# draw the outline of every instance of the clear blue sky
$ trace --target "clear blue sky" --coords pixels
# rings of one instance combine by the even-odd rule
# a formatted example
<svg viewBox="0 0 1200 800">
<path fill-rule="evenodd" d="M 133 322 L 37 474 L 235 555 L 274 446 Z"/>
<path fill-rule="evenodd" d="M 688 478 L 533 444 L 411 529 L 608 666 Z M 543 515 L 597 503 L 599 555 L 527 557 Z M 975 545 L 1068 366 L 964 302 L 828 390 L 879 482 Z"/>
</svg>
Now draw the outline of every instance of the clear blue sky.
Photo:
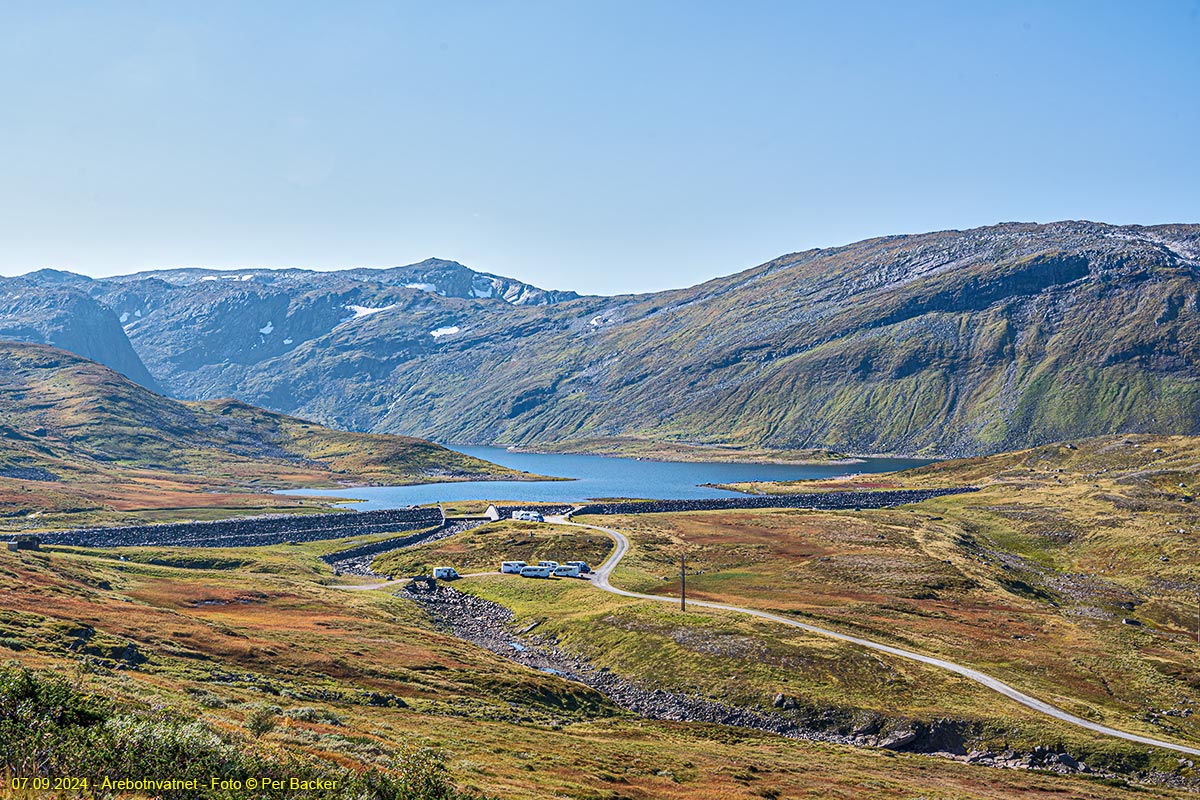
<svg viewBox="0 0 1200 800">
<path fill-rule="evenodd" d="M 968 227 L 1001 221 L 1081 218 L 1124 223 L 1200 222 L 1200 2 L 865 3 L 821 2 L 593 2 L 205 3 L 8 2 L 0 6 L 0 274 L 51 266 L 97 275 L 168 266 L 390 266 L 436 255 L 552 288 L 608 293 L 688 285 L 790 252 L 883 234 Z"/>
</svg>

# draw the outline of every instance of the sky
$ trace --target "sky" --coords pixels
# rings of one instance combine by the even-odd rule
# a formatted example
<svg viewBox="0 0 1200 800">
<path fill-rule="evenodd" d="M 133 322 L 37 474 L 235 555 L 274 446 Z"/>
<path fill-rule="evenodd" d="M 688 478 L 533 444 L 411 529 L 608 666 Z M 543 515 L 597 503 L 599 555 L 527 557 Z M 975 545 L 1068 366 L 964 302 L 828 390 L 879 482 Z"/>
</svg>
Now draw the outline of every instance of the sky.
<svg viewBox="0 0 1200 800">
<path fill-rule="evenodd" d="M 98 276 L 177 266 L 226 268 L 394 266 L 437 256 L 544 287 L 607 294 L 680 287 L 744 269 L 785 253 L 889 234 L 966 228 L 1006 221 L 1085 219 L 1119 223 L 1200 222 L 1200 2 L 728 2 L 625 0 L 526 2 L 19 2 L 0 2 L 0 275 L 51 267 Z"/>
</svg>

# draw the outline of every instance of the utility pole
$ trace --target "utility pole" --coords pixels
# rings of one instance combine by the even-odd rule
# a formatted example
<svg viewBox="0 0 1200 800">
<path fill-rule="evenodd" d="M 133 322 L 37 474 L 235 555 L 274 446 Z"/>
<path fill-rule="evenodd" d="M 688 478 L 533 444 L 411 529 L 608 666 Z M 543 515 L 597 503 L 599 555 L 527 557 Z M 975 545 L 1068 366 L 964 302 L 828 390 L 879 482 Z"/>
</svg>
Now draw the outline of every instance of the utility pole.
<svg viewBox="0 0 1200 800">
<path fill-rule="evenodd" d="M 686 556 L 681 552 L 680 563 L 680 589 L 681 611 L 686 611 L 686 575 L 685 571 L 686 565 Z M 1198 629 L 1198 637 L 1200 637 L 1200 629 Z"/>
</svg>

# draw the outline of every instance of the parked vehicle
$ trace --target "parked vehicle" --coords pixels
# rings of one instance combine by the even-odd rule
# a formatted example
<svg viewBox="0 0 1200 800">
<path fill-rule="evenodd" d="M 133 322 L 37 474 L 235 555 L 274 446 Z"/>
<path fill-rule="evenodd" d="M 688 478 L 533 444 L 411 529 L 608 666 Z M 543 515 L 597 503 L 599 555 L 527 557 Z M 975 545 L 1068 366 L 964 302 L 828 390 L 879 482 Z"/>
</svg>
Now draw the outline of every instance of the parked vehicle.
<svg viewBox="0 0 1200 800">
<path fill-rule="evenodd" d="M 527 566 L 526 562 L 522 561 L 503 561 L 499 572 L 507 574 L 519 574 L 522 568 Z"/>
<path fill-rule="evenodd" d="M 543 522 L 544 518 L 539 512 L 527 510 L 520 510 L 512 512 L 512 520 L 538 522 Z"/>
<path fill-rule="evenodd" d="M 455 580 L 461 577 L 454 567 L 438 567 L 433 569 L 433 578 L 444 580 Z"/>
<path fill-rule="evenodd" d="M 543 567 L 548 567 L 552 570 L 560 566 L 558 562 L 550 560 L 543 560 L 538 562 L 538 566 Z"/>
<path fill-rule="evenodd" d="M 591 573 L 591 568 L 586 562 L 580 561 L 569 561 L 564 563 L 568 566 L 573 566 L 578 567 L 580 574 L 586 574 Z"/>
<path fill-rule="evenodd" d="M 578 566 L 570 565 L 561 565 L 553 570 L 553 575 L 557 577 L 580 577 L 580 570 Z"/>
<path fill-rule="evenodd" d="M 548 578 L 551 576 L 552 568 L 544 566 L 525 566 L 520 571 L 520 576 L 527 578 Z"/>
</svg>

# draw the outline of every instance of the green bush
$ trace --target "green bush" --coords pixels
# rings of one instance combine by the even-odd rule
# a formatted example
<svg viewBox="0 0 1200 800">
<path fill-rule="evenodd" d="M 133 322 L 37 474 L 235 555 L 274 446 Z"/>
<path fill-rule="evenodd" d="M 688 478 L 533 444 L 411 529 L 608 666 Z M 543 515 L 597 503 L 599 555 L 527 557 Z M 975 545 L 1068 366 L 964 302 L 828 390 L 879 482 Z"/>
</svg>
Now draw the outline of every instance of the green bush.
<svg viewBox="0 0 1200 800">
<path fill-rule="evenodd" d="M 275 728 L 278 722 L 279 708 L 274 706 L 256 706 L 248 714 L 245 721 L 245 726 L 254 736 L 259 737 L 263 736 Z"/>
</svg>

